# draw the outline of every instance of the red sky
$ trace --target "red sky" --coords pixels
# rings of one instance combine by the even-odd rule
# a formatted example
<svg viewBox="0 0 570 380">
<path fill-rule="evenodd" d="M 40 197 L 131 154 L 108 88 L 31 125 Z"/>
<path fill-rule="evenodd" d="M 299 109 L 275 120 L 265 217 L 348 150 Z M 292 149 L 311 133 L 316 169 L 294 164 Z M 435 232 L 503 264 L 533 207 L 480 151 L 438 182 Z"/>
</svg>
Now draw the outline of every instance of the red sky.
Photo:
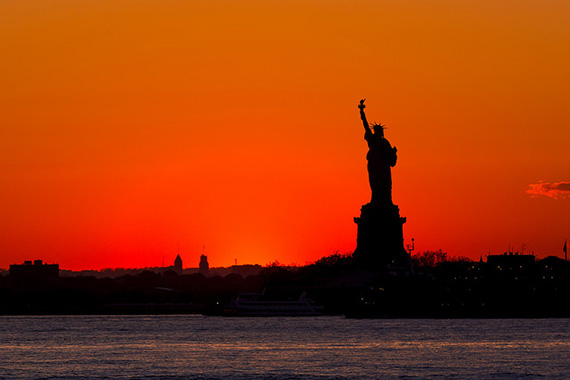
<svg viewBox="0 0 570 380">
<path fill-rule="evenodd" d="M 367 98 L 369 120 L 387 124 L 386 137 L 398 148 L 399 160 L 393 171 L 393 198 L 408 221 L 403 227 L 406 244 L 415 237 L 416 251 L 443 249 L 449 253 L 478 259 L 480 255 L 505 252 L 509 245 L 544 256 L 562 254 L 563 242 L 570 234 L 570 1 L 538 1 L 319 1 L 17 1 L 1 1 L 0 7 L 0 268 L 33 259 L 59 263 L 63 269 L 158 266 L 172 263 L 179 250 L 186 267 L 197 267 L 204 246 L 211 266 L 273 262 L 305 264 L 336 251 L 349 252 L 355 248 L 356 228 L 353 219 L 370 197 L 366 171 L 366 147 L 357 107 L 360 98 Z"/>
</svg>

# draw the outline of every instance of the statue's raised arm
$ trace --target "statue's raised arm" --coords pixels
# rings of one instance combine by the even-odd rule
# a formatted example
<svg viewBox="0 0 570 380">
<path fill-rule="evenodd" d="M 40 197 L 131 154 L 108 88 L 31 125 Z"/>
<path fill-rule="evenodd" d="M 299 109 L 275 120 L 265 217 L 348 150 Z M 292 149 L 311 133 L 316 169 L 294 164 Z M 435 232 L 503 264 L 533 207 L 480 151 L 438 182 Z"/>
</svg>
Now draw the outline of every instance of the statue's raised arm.
<svg viewBox="0 0 570 380">
<path fill-rule="evenodd" d="M 360 110 L 360 115 L 366 132 L 371 132 L 369 125 L 367 121 L 366 116 L 364 110 L 365 107 L 364 103 L 366 99 L 361 99 L 358 107 Z"/>
</svg>

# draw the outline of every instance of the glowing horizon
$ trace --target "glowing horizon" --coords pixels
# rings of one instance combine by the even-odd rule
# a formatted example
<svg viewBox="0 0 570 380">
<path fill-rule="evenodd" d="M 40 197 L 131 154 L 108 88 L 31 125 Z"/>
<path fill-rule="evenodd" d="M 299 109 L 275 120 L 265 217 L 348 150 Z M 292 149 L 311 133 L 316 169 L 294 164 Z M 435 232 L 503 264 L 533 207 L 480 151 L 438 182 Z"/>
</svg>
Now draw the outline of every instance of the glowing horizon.
<svg viewBox="0 0 570 380">
<path fill-rule="evenodd" d="M 541 257 L 562 254 L 563 241 L 569 237 L 570 108 L 568 104 L 570 83 L 570 3 L 555 1 L 513 3 L 436 1 L 429 4 L 397 1 L 277 2 L 142 1 L 135 5 L 104 0 L 91 3 L 57 0 L 0 3 L 0 46 L 6 58 L 0 62 L 0 208 L 0 268 L 34 259 L 57 263 L 64 269 L 98 269 L 116 267 L 152 267 L 173 262 L 179 251 L 187 267 L 197 266 L 204 247 L 211 266 L 278 262 L 304 264 L 335 252 L 351 252 L 356 246 L 356 226 L 352 220 L 370 199 L 366 170 L 366 147 L 357 107 L 359 99 L 366 98 L 368 120 L 387 124 L 386 137 L 398 150 L 398 164 L 393 170 L 393 198 L 407 222 L 404 226 L 405 245 L 414 237 L 416 252 L 441 249 L 453 256 L 480 257 L 523 245 Z"/>
</svg>

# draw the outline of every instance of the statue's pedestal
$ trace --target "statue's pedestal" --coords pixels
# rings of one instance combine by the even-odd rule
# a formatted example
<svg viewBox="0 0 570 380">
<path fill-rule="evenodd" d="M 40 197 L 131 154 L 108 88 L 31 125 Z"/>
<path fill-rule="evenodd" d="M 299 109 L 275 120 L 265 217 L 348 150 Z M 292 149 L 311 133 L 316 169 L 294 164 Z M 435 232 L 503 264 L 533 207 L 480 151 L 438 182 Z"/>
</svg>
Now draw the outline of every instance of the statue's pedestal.
<svg viewBox="0 0 570 380">
<path fill-rule="evenodd" d="M 403 228 L 406 218 L 400 217 L 398 206 L 392 204 L 382 205 L 367 204 L 361 207 L 361 216 L 353 219 L 358 226 L 357 241 L 357 247 L 353 254 L 353 257 L 356 265 L 372 269 L 382 269 L 389 265 L 399 266 L 406 265 L 408 261 L 408 255 L 404 247 L 403 234 Z"/>
</svg>

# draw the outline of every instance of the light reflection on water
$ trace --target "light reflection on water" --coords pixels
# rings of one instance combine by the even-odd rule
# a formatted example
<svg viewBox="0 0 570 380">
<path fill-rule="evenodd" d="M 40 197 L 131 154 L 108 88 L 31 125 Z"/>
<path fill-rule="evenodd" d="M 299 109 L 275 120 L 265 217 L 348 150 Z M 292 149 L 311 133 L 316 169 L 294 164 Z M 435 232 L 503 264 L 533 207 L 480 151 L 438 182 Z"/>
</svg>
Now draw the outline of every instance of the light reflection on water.
<svg viewBox="0 0 570 380">
<path fill-rule="evenodd" d="M 570 379 L 570 319 L 512 320 L 353 320 L 334 317 L 302 318 L 229 318 L 193 316 L 49 316 L 45 317 L 0 317 L 0 378 L 20 379 L 37 378 L 197 378 L 282 379 L 339 378 L 419 378 L 492 379 L 541 378 Z"/>
</svg>

